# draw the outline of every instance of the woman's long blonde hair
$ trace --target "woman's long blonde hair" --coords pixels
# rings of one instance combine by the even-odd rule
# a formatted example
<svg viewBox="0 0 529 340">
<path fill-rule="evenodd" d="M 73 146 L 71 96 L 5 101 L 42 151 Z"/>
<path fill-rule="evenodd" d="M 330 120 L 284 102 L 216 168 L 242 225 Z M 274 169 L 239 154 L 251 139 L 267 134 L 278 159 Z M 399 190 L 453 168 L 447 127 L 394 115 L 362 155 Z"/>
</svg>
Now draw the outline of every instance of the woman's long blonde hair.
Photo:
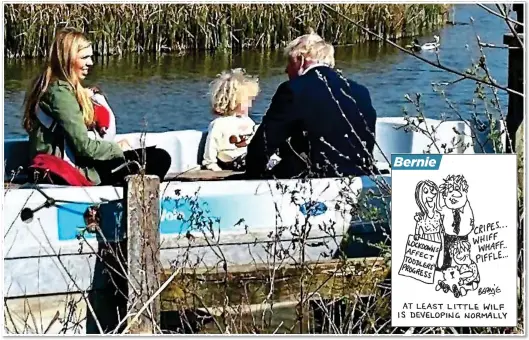
<svg viewBox="0 0 529 340">
<path fill-rule="evenodd" d="M 438 187 L 435 183 L 430 180 L 422 180 L 424 181 L 419 181 L 416 186 L 415 195 L 416 203 L 418 206 L 423 217 L 424 216 L 428 216 L 428 210 L 424 201 L 423 196 L 423 189 L 426 185 L 427 186 L 431 189 L 435 189 L 438 193 L 439 191 Z M 434 200 L 434 210 L 438 208 L 437 200 L 438 199 Z"/>
<path fill-rule="evenodd" d="M 82 50 L 90 46 L 89 40 L 85 37 L 83 33 L 72 29 L 63 29 L 57 33 L 53 42 L 48 55 L 46 66 L 43 72 L 33 80 L 26 94 L 24 102 L 24 113 L 22 123 L 24 128 L 28 133 L 34 128 L 34 124 L 36 120 L 36 114 L 41 97 L 46 91 L 51 82 L 58 79 L 66 81 L 70 84 L 74 91 L 77 101 L 81 108 L 85 124 L 89 126 L 93 124 L 94 116 L 94 109 L 87 92 L 80 82 L 74 70 L 74 63 L 78 53 Z"/>
</svg>

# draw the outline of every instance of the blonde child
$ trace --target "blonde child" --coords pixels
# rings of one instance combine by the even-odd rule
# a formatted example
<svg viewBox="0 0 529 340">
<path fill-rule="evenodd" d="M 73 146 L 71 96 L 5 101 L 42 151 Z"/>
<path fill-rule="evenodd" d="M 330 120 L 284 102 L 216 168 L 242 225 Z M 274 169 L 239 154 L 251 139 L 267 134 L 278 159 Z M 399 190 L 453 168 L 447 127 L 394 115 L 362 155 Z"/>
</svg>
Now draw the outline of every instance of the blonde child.
<svg viewBox="0 0 529 340">
<path fill-rule="evenodd" d="M 211 103 L 213 112 L 216 117 L 209 125 L 207 138 L 202 165 L 207 169 L 215 171 L 226 170 L 243 170 L 245 166 L 244 158 L 246 154 L 248 145 L 254 132 L 255 122 L 248 115 L 248 111 L 259 91 L 258 80 L 246 74 L 243 69 L 238 68 L 230 71 L 226 71 L 219 75 L 211 84 Z"/>
</svg>

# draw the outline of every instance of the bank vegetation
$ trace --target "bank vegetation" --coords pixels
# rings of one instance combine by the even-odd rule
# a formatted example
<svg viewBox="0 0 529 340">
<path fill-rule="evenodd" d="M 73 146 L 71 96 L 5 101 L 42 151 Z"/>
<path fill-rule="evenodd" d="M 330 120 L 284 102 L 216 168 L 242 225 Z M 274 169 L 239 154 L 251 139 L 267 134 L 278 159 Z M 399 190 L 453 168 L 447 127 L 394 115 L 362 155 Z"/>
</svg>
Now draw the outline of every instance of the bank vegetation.
<svg viewBox="0 0 529 340">
<path fill-rule="evenodd" d="M 96 53 L 100 55 L 118 55 L 147 52 L 166 53 L 186 50 L 247 49 L 276 49 L 297 36 L 313 28 L 327 40 L 337 45 L 353 44 L 373 39 L 348 21 L 325 11 L 321 4 L 221 4 L 217 5 L 195 4 L 30 4 L 5 4 L 4 25 L 4 55 L 8 58 L 41 57 L 46 55 L 57 27 L 67 26 L 83 29 L 94 43 Z M 443 25 L 448 17 L 449 7 L 441 4 L 341 4 L 334 7 L 352 19 L 391 39 L 414 36 L 424 31 Z"/>
</svg>

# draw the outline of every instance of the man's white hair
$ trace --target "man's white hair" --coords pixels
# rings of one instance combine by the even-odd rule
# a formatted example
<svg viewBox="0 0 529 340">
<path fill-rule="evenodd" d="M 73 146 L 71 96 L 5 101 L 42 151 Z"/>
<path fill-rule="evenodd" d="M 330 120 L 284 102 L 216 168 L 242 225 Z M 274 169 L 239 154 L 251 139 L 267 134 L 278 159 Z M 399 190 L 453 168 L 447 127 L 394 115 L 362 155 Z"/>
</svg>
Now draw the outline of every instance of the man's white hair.
<svg viewBox="0 0 529 340">
<path fill-rule="evenodd" d="M 285 56 L 293 58 L 303 57 L 307 60 L 311 60 L 319 63 L 323 63 L 333 68 L 335 64 L 334 53 L 334 47 L 330 44 L 326 43 L 319 35 L 313 32 L 311 32 L 295 39 L 286 46 L 284 52 Z"/>
</svg>

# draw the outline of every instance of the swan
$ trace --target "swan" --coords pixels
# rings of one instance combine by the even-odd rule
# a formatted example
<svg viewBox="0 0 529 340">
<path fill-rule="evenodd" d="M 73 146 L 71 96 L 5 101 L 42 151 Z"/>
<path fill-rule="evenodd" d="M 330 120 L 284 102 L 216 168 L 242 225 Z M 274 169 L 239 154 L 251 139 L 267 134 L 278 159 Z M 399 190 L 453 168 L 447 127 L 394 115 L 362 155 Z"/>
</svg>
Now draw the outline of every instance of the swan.
<svg viewBox="0 0 529 340">
<path fill-rule="evenodd" d="M 422 45 L 421 48 L 423 50 L 429 50 L 436 49 L 440 46 L 439 42 L 440 40 L 439 36 L 435 35 L 434 34 L 434 38 L 435 42 L 429 42 Z"/>
<path fill-rule="evenodd" d="M 405 47 L 414 50 L 412 51 L 430 50 L 436 49 L 440 46 L 439 42 L 440 40 L 439 36 L 435 35 L 434 36 L 434 42 L 429 42 L 422 45 L 421 46 L 417 38 L 414 38 L 413 43 L 412 45 L 408 45 Z"/>
</svg>

